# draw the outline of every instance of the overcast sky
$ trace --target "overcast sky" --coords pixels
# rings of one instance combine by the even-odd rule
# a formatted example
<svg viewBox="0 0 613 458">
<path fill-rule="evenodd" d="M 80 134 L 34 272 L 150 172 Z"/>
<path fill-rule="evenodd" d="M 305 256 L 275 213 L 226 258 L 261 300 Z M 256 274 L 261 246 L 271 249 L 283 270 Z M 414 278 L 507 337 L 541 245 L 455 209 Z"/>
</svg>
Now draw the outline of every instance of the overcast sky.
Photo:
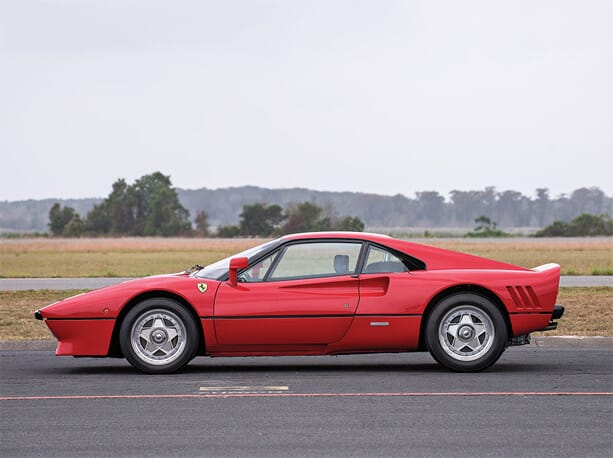
<svg viewBox="0 0 613 458">
<path fill-rule="evenodd" d="M 552 197 L 585 186 L 596 186 L 613 195 L 613 1 L 598 1 L 336 1 L 302 1 L 0 0 L 0 199 L 105 197 L 118 177 L 132 180 L 158 170 L 171 176 L 174 186 L 191 189 L 252 185 L 277 188 L 302 187 L 414 196 L 415 191 L 436 190 L 445 195 L 452 189 L 514 189 L 531 196 L 537 187 L 549 187 Z"/>
</svg>

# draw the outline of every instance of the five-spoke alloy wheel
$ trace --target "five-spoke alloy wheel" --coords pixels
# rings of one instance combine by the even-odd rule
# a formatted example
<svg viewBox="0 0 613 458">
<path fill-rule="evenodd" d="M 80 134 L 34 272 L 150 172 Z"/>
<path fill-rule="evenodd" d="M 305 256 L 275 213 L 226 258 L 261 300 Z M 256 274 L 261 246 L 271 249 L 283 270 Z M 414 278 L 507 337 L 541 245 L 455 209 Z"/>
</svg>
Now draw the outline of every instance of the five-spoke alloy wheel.
<svg viewBox="0 0 613 458">
<path fill-rule="evenodd" d="M 462 293 L 449 296 L 440 301 L 434 308 L 427 320 L 425 331 L 426 346 L 436 361 L 448 368 L 457 371 L 477 371 L 485 369 L 497 361 L 505 349 L 507 338 L 507 333 L 505 321 L 499 309 L 490 301 L 481 295 L 469 293 Z"/>
<path fill-rule="evenodd" d="M 133 366 L 146 373 L 169 373 L 181 369 L 194 357 L 198 344 L 198 329 L 189 311 L 182 304 L 167 298 L 152 298 L 140 302 L 127 313 L 120 328 L 120 343 L 123 354 Z"/>
</svg>

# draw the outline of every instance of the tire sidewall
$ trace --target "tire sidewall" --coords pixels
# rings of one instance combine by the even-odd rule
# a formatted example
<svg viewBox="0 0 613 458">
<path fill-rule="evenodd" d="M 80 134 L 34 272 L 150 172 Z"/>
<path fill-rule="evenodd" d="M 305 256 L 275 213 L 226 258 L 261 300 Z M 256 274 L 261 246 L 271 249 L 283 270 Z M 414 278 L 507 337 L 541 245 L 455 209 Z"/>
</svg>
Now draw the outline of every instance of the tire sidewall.
<svg viewBox="0 0 613 458">
<path fill-rule="evenodd" d="M 192 315 L 185 306 L 174 300 L 167 298 L 150 298 L 140 302 L 130 309 L 121 323 L 119 337 L 121 350 L 128 361 L 136 368 L 143 372 L 151 374 L 165 374 L 175 372 L 186 366 L 195 355 L 198 345 L 198 328 Z M 132 346 L 131 337 L 133 327 L 141 315 L 147 312 L 156 309 L 164 310 L 174 313 L 182 323 L 185 328 L 186 339 L 185 346 L 179 357 L 167 364 L 158 365 L 149 363 L 145 361 L 137 354 Z"/>
<path fill-rule="evenodd" d="M 459 293 L 446 297 L 436 304 L 432 312 L 428 317 L 425 329 L 425 339 L 428 350 L 436 361 L 442 365 L 454 371 L 465 372 L 481 371 L 489 367 L 498 360 L 506 348 L 507 336 L 506 322 L 500 310 L 487 298 L 478 294 L 470 293 Z M 464 305 L 476 307 L 489 316 L 494 328 L 494 340 L 488 351 L 479 358 L 472 361 L 463 361 L 453 358 L 443 349 L 439 339 L 439 329 L 442 320 L 451 309 Z"/>
</svg>

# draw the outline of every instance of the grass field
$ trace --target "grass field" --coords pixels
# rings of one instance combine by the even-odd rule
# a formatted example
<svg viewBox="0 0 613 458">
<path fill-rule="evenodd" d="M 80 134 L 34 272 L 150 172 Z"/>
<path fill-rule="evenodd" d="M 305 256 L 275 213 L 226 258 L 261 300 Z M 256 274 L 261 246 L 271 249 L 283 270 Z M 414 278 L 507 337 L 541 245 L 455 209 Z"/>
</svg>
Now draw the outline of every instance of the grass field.
<svg viewBox="0 0 613 458">
<path fill-rule="evenodd" d="M 53 239 L 7 240 L 0 241 L 0 277 L 7 278 L 48 277 L 136 277 L 181 271 L 196 264 L 205 265 L 261 243 L 262 239 L 170 239 L 148 238 L 119 238 L 117 239 Z"/>
<path fill-rule="evenodd" d="M 10 239 L 0 240 L 0 277 L 6 278 L 43 277 L 136 277 L 181 271 L 195 264 L 204 265 L 261 243 L 263 239 L 187 239 L 129 238 L 101 239 Z M 506 239 L 428 239 L 416 241 L 444 248 L 465 252 L 531 268 L 551 261 L 561 265 L 563 275 L 613 275 L 613 238 L 543 239 Z"/>
<path fill-rule="evenodd" d="M 565 316 L 560 320 L 558 330 L 538 334 L 546 335 L 613 336 L 613 288 L 601 287 L 603 288 L 561 288 L 557 301 L 565 306 Z M 0 340 L 25 340 L 52 339 L 53 337 L 43 322 L 34 319 L 33 312 L 43 306 L 69 296 L 83 292 L 83 290 L 61 291 L 41 290 L 43 291 L 0 291 Z"/>
</svg>

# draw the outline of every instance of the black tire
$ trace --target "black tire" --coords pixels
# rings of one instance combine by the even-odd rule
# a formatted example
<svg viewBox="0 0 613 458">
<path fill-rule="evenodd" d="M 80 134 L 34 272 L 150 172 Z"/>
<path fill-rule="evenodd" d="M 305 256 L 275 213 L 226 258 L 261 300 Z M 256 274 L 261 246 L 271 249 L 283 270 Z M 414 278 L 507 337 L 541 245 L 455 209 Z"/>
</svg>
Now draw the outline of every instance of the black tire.
<svg viewBox="0 0 613 458">
<path fill-rule="evenodd" d="M 198 347 L 198 327 L 190 312 L 181 304 L 171 299 L 165 298 L 151 298 L 136 304 L 126 315 L 121 325 L 119 339 L 122 352 L 128 361 L 136 368 L 143 372 L 151 374 L 163 374 L 175 372 L 184 367 L 194 357 Z"/>
<path fill-rule="evenodd" d="M 497 361 L 505 350 L 507 341 L 507 327 L 503 316 L 499 309 L 489 300 L 483 296 L 471 293 L 458 293 L 442 299 L 434 308 L 432 312 L 428 317 L 425 329 L 425 339 L 428 350 L 437 362 L 449 369 L 460 372 L 474 372 L 483 370 L 489 367 Z"/>
</svg>

